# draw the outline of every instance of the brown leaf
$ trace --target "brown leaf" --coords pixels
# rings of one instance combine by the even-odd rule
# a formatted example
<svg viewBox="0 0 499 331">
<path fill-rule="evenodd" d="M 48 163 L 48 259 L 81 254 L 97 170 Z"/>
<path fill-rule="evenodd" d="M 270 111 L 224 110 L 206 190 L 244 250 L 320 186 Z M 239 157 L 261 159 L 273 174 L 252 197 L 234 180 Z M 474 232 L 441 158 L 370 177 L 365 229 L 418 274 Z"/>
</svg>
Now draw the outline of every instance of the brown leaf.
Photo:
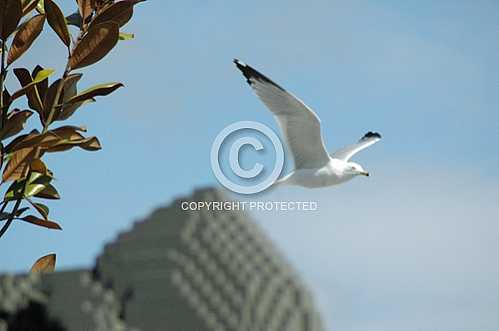
<svg viewBox="0 0 499 331">
<path fill-rule="evenodd" d="M 70 104 L 82 102 L 93 98 L 99 96 L 105 96 L 124 86 L 122 83 L 114 82 L 109 83 L 105 83 L 96 85 L 83 91 L 79 94 L 67 100 L 67 103 Z"/>
<path fill-rule="evenodd" d="M 102 147 L 97 137 L 93 136 L 95 137 L 90 137 L 85 139 L 84 141 L 79 144 L 79 147 L 85 150 L 90 151 L 96 151 L 102 149 Z"/>
<path fill-rule="evenodd" d="M 49 131 L 45 133 L 31 135 L 27 137 L 21 141 L 17 144 L 16 149 L 33 148 L 37 147 L 44 148 L 48 148 L 55 145 L 61 141 L 61 138 Z"/>
<path fill-rule="evenodd" d="M 5 168 L 3 172 L 2 178 L 4 182 L 11 180 L 15 180 L 27 177 L 29 166 L 35 155 L 35 148 L 23 148 L 18 150 L 13 153 Z"/>
<path fill-rule="evenodd" d="M 74 69 L 80 68 L 91 65 L 99 61 L 111 51 L 118 41 L 119 35 L 119 27 L 117 23 L 113 22 L 108 22 L 91 26 L 88 32 L 78 44 L 74 50 L 69 62 L 71 68 Z"/>
<path fill-rule="evenodd" d="M 77 94 L 77 83 L 81 78 L 83 74 L 70 74 L 66 79 L 64 83 L 63 91 L 63 95 L 62 102 L 63 100 L 63 105 L 57 114 L 55 120 L 61 121 L 69 118 L 83 103 L 83 102 L 65 105 L 66 102 Z"/>
<path fill-rule="evenodd" d="M 49 81 L 48 79 L 44 79 L 36 84 L 36 87 L 39 94 L 42 98 L 46 93 L 47 89 L 48 89 Z M 42 66 L 38 65 L 33 69 L 33 70 L 31 74 L 32 77 L 36 77 L 38 73 L 44 69 Z"/>
<path fill-rule="evenodd" d="M 5 148 L 5 153 L 11 153 L 19 149 L 19 145 L 24 141 L 30 139 L 35 136 L 39 134 L 39 133 L 36 129 L 27 134 L 19 135 L 10 142 Z"/>
<path fill-rule="evenodd" d="M 92 24 L 98 24 L 110 21 L 114 21 L 121 27 L 129 21 L 133 15 L 133 6 L 141 1 L 134 0 L 136 1 L 123 1 L 117 2 L 108 7 L 93 19 Z"/>
<path fill-rule="evenodd" d="M 0 132 L 0 140 L 8 138 L 15 135 L 21 131 L 22 131 L 27 120 L 33 113 L 32 111 L 28 110 L 18 111 L 20 110 L 15 110 L 9 114 L 5 126 Z"/>
<path fill-rule="evenodd" d="M 87 23 L 89 20 L 93 11 L 94 6 L 95 8 L 94 1 L 92 0 L 77 0 L 78 5 L 81 17 L 82 17 L 84 22 Z"/>
<path fill-rule="evenodd" d="M 58 79 L 51 84 L 46 93 L 44 97 L 43 106 L 43 112 L 42 121 L 45 125 L 45 121 L 47 120 L 52 107 L 52 105 L 54 105 L 54 100 L 56 96 L 58 87 L 61 80 L 62 79 Z M 56 105 L 60 104 L 62 100 L 62 95 L 59 95 L 59 99 L 55 104 Z"/>
<path fill-rule="evenodd" d="M 78 74 L 71 74 L 67 76 L 64 82 L 63 93 L 63 100 L 64 102 L 68 100 L 77 94 L 77 84 L 80 79 L 81 79 L 82 75 L 81 73 L 76 73 Z"/>
<path fill-rule="evenodd" d="M 59 37 L 65 45 L 69 48 L 71 42 L 71 38 L 67 27 L 65 18 L 62 12 L 55 2 L 51 0 L 44 0 L 44 6 L 46 17 L 47 15 L 47 20 L 49 24 Z"/>
<path fill-rule="evenodd" d="M 60 199 L 60 195 L 59 194 L 53 185 L 49 184 L 46 188 L 34 196 L 40 198 L 56 200 Z"/>
<path fill-rule="evenodd" d="M 31 11 L 35 9 L 38 4 L 39 0 L 32 0 L 30 1 L 25 1 L 24 5 L 23 6 L 22 15 L 24 16 L 31 12 Z"/>
<path fill-rule="evenodd" d="M 53 229 L 62 230 L 62 229 L 58 223 L 52 221 L 39 218 L 33 215 L 23 217 L 18 219 L 32 224 L 33 224 L 51 229 Z"/>
<path fill-rule="evenodd" d="M 31 200 L 28 200 L 33 207 L 38 211 L 43 218 L 44 220 L 49 221 L 48 218 L 49 212 L 49 208 L 45 205 L 41 203 L 32 202 Z"/>
<path fill-rule="evenodd" d="M 6 111 L 9 109 L 12 102 L 12 97 L 8 91 L 7 88 L 4 88 L 3 95 L 4 106 L 2 110 L 5 111 Z"/>
<path fill-rule="evenodd" d="M 0 38 L 5 41 L 16 29 L 20 20 L 22 16 L 22 6 L 20 0 L 0 0 Z"/>
<path fill-rule="evenodd" d="M 58 136 L 62 139 L 74 141 L 84 139 L 83 135 L 82 135 L 78 132 L 86 132 L 86 128 L 84 127 L 70 126 L 63 126 L 49 131 Z"/>
<path fill-rule="evenodd" d="M 52 272 L 55 270 L 56 260 L 56 254 L 50 254 L 43 257 L 42 257 L 35 262 L 30 271 L 30 273 L 45 273 Z"/>
<path fill-rule="evenodd" d="M 57 135 L 61 138 L 60 142 L 48 148 L 47 147 L 47 152 L 56 152 L 65 151 L 70 149 L 74 147 L 79 147 L 85 150 L 90 151 L 94 151 L 99 150 L 102 148 L 99 141 L 96 137 L 90 137 L 86 138 L 78 132 L 85 131 L 87 130 L 79 127 L 69 126 L 65 126 L 49 131 Z"/>
<path fill-rule="evenodd" d="M 13 40 L 12 45 L 9 51 L 7 59 L 7 64 L 9 65 L 17 59 L 29 49 L 29 48 L 42 31 L 45 19 L 45 16 L 40 14 L 33 17 L 26 22 L 20 27 Z"/>
<path fill-rule="evenodd" d="M 47 167 L 43 161 L 39 159 L 36 159 L 32 161 L 30 165 L 30 170 L 33 172 L 37 172 L 42 174 L 51 176 L 50 170 Z"/>
<path fill-rule="evenodd" d="M 37 85 L 32 85 L 27 88 L 25 92 L 28 100 L 28 104 L 30 108 L 35 110 L 39 112 L 43 110 L 43 105 L 41 96 L 44 94 L 40 94 L 37 88 Z M 20 83 L 23 88 L 29 84 L 33 81 L 32 77 L 28 70 L 24 68 L 16 68 L 13 70 Z M 49 80 L 44 80 L 47 81 Z"/>
<path fill-rule="evenodd" d="M 17 137 L 16 137 L 9 143 L 7 145 L 4 149 L 5 153 L 7 154 L 11 153 L 16 150 L 17 150 L 16 146 L 30 135 L 32 135 L 34 131 L 39 132 L 36 130 L 33 130 L 33 131 L 27 134 L 18 135 Z"/>
</svg>

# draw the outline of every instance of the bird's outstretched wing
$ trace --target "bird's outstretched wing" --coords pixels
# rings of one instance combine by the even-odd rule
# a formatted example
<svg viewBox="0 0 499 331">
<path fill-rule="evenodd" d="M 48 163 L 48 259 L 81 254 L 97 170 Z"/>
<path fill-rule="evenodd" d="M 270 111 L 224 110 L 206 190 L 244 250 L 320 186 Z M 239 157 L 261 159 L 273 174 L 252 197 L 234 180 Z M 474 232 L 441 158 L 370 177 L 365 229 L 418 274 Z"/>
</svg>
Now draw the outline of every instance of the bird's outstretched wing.
<svg viewBox="0 0 499 331">
<path fill-rule="evenodd" d="M 371 131 L 367 133 L 355 144 L 347 146 L 333 153 L 332 156 L 333 158 L 340 159 L 344 161 L 348 161 L 352 156 L 377 142 L 381 139 L 381 135 L 379 133 Z"/>
<path fill-rule="evenodd" d="M 322 139 L 320 121 L 316 114 L 300 100 L 265 76 L 260 73 L 251 67 L 236 59 L 235 58 L 234 62 L 239 70 L 242 72 L 248 83 L 253 89 L 257 95 L 276 117 L 285 139 L 294 159 L 296 169 L 320 168 L 329 162 L 329 156 L 326 150 Z"/>
</svg>

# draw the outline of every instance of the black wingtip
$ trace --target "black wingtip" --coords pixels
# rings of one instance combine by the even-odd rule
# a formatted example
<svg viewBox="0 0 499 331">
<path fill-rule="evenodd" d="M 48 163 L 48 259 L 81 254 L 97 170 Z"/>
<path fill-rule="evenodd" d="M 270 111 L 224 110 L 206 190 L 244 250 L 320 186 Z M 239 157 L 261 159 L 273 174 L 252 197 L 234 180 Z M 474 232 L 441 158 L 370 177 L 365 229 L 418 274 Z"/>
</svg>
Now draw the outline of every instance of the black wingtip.
<svg viewBox="0 0 499 331">
<path fill-rule="evenodd" d="M 280 89 L 283 91 L 285 91 L 283 88 L 256 70 L 255 69 L 236 58 L 233 61 L 238 69 L 241 71 L 246 80 L 249 85 L 253 85 L 251 79 L 256 80 L 257 80 L 271 84 Z"/>
<path fill-rule="evenodd" d="M 380 133 L 376 132 L 375 132 L 370 131 L 366 133 L 361 139 L 376 138 L 377 138 L 381 139 L 382 137 Z"/>
<path fill-rule="evenodd" d="M 234 62 L 238 68 L 241 66 L 242 66 L 240 61 L 238 60 L 240 59 L 234 58 L 233 60 L 233 64 Z"/>
<path fill-rule="evenodd" d="M 244 77 L 245 77 L 248 84 L 251 85 L 252 83 L 250 79 L 251 77 L 255 77 L 254 76 L 252 73 L 252 68 L 241 62 L 239 59 L 235 58 L 234 58 L 233 62 L 234 62 L 236 66 L 242 73 Z"/>
</svg>

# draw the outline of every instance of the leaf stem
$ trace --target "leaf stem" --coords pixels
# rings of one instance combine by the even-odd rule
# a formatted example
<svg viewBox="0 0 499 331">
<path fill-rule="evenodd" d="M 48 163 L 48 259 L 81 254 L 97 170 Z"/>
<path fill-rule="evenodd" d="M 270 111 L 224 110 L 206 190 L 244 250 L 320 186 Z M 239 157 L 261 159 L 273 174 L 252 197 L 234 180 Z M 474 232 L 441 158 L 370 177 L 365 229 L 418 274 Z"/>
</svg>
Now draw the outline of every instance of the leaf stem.
<svg viewBox="0 0 499 331">
<path fill-rule="evenodd" d="M 64 82 L 67 77 L 71 71 L 70 63 L 70 59 L 72 52 L 70 51 L 64 72 L 58 84 L 55 97 L 50 108 L 49 114 L 45 122 L 44 122 L 42 134 L 47 132 L 52 121 L 54 117 L 55 112 L 57 108 L 59 99 L 63 90 Z M 25 184 L 20 193 L 21 197 L 17 199 L 15 204 L 6 223 L 0 230 L 0 239 L 8 229 L 12 223 L 23 199 L 23 193 L 27 186 L 31 171 L 27 174 L 27 181 L 26 179 Z M 85 33 L 85 29 L 81 30 L 76 45 L 81 40 L 81 36 Z M 40 157 L 40 148 L 38 147 L 35 154 L 35 159 Z M 4 69 L 4 59 L 3 61 L 4 52 L 2 52 L 2 74 Z M 2 210 L 5 209 L 6 203 L 2 206 Z M 3 73 L 2 75 L 2 84 L 3 82 Z M 2 90 L 3 93 L 3 87 Z"/>
<path fill-rule="evenodd" d="M 6 114 L 6 110 L 4 110 L 4 93 L 5 69 L 5 46 L 4 41 L 2 41 L 1 50 L 1 57 L 0 62 L 1 60 L 0 83 L 0 102 L 1 118 L 0 129 L 3 129 L 5 122 Z"/>
<path fill-rule="evenodd" d="M 64 83 L 71 69 L 69 63 L 69 58 L 68 56 L 68 61 L 66 65 L 66 67 L 62 76 L 58 84 L 55 96 L 50 109 L 49 114 L 46 120 L 45 121 L 43 129 L 42 134 L 47 132 L 52 121 L 58 104 L 58 101 L 61 95 L 63 89 Z"/>
<path fill-rule="evenodd" d="M 22 198 L 21 198 L 17 200 L 15 205 L 9 217 L 4 225 L 0 230 L 0 238 L 3 236 L 8 229 L 12 223 L 22 201 Z M 8 204 L 7 203 L 6 201 L 2 207 L 2 211 L 4 210 L 6 205 Z"/>
</svg>

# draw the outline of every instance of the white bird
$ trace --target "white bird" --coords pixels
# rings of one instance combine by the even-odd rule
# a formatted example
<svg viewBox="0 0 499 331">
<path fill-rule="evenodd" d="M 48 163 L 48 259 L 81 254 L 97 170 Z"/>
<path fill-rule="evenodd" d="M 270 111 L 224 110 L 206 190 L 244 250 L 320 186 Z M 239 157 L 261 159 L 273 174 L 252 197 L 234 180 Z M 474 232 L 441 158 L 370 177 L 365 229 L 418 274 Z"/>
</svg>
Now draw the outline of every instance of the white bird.
<svg viewBox="0 0 499 331">
<path fill-rule="evenodd" d="M 234 62 L 256 94 L 275 116 L 284 136 L 285 141 L 294 159 L 295 169 L 289 174 L 280 179 L 276 183 L 302 186 L 312 188 L 336 185 L 347 181 L 359 175 L 369 176 L 368 172 L 359 164 L 349 161 L 355 154 L 376 143 L 382 138 L 378 132 L 367 132 L 357 143 L 345 147 L 335 152 L 331 155 L 327 152 L 322 137 L 320 120 L 316 114 L 299 99 L 265 76 L 245 63 L 235 59 Z"/>
</svg>

